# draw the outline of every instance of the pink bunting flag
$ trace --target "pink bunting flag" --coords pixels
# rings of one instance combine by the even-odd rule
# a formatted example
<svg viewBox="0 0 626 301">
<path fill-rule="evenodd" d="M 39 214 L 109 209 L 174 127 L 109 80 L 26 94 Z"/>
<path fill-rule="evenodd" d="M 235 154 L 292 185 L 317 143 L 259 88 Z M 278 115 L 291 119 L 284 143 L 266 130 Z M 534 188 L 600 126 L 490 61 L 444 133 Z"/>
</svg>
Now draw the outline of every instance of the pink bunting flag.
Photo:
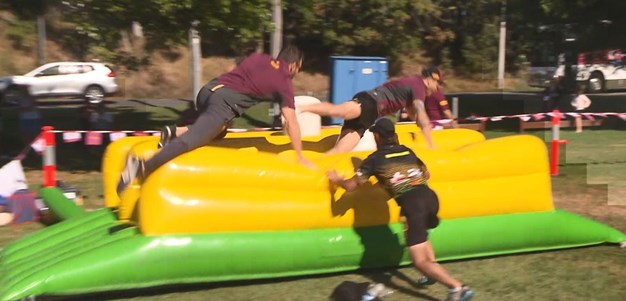
<svg viewBox="0 0 626 301">
<path fill-rule="evenodd" d="M 73 131 L 69 131 L 67 132 L 63 132 L 63 141 L 67 143 L 72 143 L 77 142 L 82 140 L 82 137 L 80 132 Z"/>
<path fill-rule="evenodd" d="M 545 118 L 545 113 L 537 113 L 532 115 L 533 119 L 539 121 L 537 120 L 541 120 Z"/>
<path fill-rule="evenodd" d="M 595 119 L 591 113 L 583 113 L 582 115 L 588 119 L 589 120 L 590 120 L 594 121 Z"/>
<path fill-rule="evenodd" d="M 85 144 L 86 145 L 94 146 L 101 145 L 102 145 L 102 133 L 100 132 L 95 131 L 91 131 L 86 133 Z"/>
</svg>

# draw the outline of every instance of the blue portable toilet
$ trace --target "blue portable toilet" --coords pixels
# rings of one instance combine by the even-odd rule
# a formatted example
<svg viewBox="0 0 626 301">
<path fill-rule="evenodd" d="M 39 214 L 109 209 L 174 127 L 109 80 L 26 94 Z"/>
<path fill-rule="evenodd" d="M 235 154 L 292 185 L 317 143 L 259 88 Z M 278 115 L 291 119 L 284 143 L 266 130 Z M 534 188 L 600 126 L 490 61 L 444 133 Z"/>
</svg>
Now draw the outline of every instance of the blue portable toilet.
<svg viewBox="0 0 626 301">
<path fill-rule="evenodd" d="M 382 84 L 387 81 L 388 73 L 388 62 L 386 58 L 382 57 L 339 56 L 331 56 L 331 68 L 332 68 L 330 81 L 330 101 L 335 104 L 342 103 L 351 99 L 358 92 L 372 89 Z M 344 120 L 340 118 L 331 118 L 331 124 L 341 124 Z"/>
</svg>

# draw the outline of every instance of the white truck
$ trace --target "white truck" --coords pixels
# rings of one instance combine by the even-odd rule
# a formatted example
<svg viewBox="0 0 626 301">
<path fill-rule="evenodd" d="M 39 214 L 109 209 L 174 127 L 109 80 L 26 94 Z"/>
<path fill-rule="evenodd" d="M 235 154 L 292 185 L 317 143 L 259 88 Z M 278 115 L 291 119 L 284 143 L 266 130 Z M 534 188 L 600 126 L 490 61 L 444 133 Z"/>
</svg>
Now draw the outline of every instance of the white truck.
<svg viewBox="0 0 626 301">
<path fill-rule="evenodd" d="M 578 54 L 576 64 L 571 66 L 576 72 L 576 79 L 579 86 L 585 86 L 588 93 L 598 93 L 620 89 L 626 89 L 626 54 L 620 49 L 609 49 L 596 51 L 582 52 Z M 565 65 L 563 55 L 559 55 L 558 67 L 531 67 L 529 85 L 537 87 L 546 87 L 552 78 L 565 75 Z"/>
</svg>

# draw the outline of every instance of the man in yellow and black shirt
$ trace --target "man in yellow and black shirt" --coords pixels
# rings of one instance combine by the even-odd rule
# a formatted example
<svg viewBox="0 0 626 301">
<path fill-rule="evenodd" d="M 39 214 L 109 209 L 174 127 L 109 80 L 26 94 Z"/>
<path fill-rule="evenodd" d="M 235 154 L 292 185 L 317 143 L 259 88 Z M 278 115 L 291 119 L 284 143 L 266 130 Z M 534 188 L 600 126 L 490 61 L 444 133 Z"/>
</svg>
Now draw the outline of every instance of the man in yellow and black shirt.
<svg viewBox="0 0 626 301">
<path fill-rule="evenodd" d="M 426 276 L 417 282 L 425 284 L 440 282 L 450 289 L 447 300 L 464 301 L 471 299 L 474 293 L 470 288 L 451 276 L 442 266 L 437 263 L 432 245 L 428 240 L 428 230 L 436 227 L 439 223 L 438 213 L 439 203 L 436 193 L 428 187 L 427 182 L 430 176 L 426 166 L 415 154 L 410 148 L 399 144 L 393 122 L 386 118 L 379 118 L 369 129 L 374 135 L 378 149 L 367 157 L 361 164 L 352 178 L 346 179 L 333 170 L 327 172 L 327 176 L 331 182 L 342 187 L 347 191 L 353 191 L 360 185 L 369 181 L 370 176 L 375 176 L 378 180 L 393 197 L 401 208 L 401 212 L 406 218 L 407 228 L 406 241 L 414 266 Z"/>
</svg>

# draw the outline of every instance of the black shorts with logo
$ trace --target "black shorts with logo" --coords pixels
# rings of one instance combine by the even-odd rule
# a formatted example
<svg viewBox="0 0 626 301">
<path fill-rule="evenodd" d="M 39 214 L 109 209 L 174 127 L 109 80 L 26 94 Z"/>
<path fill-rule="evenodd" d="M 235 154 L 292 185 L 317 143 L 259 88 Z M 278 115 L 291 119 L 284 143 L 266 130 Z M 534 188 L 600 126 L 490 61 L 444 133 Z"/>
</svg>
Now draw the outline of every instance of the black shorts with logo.
<svg viewBox="0 0 626 301">
<path fill-rule="evenodd" d="M 401 207 L 401 212 L 406 218 L 407 229 L 406 238 L 407 246 L 417 245 L 428 240 L 428 230 L 436 227 L 439 223 L 439 219 L 437 215 L 439 208 L 439 202 L 436 193 L 426 185 L 418 185 L 413 189 L 396 198 L 396 200 Z"/>
<path fill-rule="evenodd" d="M 353 130 L 358 133 L 362 137 L 367 129 L 375 122 L 378 116 L 378 112 L 376 100 L 372 96 L 366 92 L 360 92 L 355 95 L 351 101 L 355 101 L 361 105 L 361 113 L 359 117 L 349 120 L 345 120 L 341 130 L 342 132 L 348 129 Z"/>
</svg>

